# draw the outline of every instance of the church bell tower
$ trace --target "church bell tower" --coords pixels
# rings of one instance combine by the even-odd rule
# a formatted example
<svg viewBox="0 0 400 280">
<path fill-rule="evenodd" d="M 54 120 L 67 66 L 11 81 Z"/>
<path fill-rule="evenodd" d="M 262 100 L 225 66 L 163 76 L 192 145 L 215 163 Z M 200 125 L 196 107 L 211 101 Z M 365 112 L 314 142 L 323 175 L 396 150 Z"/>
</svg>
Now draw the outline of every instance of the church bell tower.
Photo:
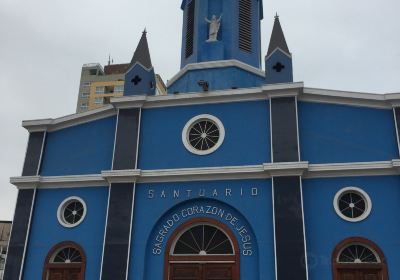
<svg viewBox="0 0 400 280">
<path fill-rule="evenodd" d="M 252 66 L 256 68 L 260 68 L 261 62 L 261 49 L 260 22 L 263 18 L 262 7 L 262 0 L 183 0 L 181 7 L 183 14 L 182 46 L 181 51 L 181 69 L 188 64 L 224 60 L 236 60 Z"/>
</svg>

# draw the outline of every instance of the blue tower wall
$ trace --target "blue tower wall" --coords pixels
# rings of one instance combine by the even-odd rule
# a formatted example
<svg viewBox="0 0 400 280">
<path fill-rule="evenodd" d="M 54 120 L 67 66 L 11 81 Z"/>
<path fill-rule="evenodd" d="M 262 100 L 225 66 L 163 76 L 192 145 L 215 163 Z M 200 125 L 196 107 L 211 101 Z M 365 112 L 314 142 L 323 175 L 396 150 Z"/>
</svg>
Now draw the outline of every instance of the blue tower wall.
<svg viewBox="0 0 400 280">
<path fill-rule="evenodd" d="M 43 157 L 40 175 L 45 176 L 77 175 L 86 174 L 98 174 L 103 170 L 109 170 L 111 167 L 113 152 L 116 120 L 116 116 L 106 118 L 48 133 L 45 146 L 43 153 Z"/>
<path fill-rule="evenodd" d="M 196 70 L 191 70 L 187 72 L 170 86 L 168 88 L 168 93 L 170 94 L 178 92 L 186 93 L 202 91 L 202 87 L 198 86 L 198 81 L 203 80 L 208 81 L 209 85 L 209 91 L 230 89 L 235 88 L 247 88 L 260 86 L 265 83 L 263 77 L 236 67 L 227 67 L 223 68 L 215 68 Z"/>
<path fill-rule="evenodd" d="M 160 169 L 221 166 L 230 166 L 260 164 L 271 161 L 270 146 L 269 109 L 269 101 L 255 101 L 253 102 L 243 102 L 174 107 L 147 109 L 143 109 L 140 137 L 138 169 Z M 191 118 L 201 114 L 210 114 L 220 119 L 225 128 L 226 134 L 224 142 L 214 153 L 204 156 L 195 155 L 185 149 L 181 139 L 182 131 L 185 125 Z M 243 147 L 252 147 L 242 153 Z"/>
<path fill-rule="evenodd" d="M 399 213 L 400 209 L 399 199 L 400 195 L 400 178 L 396 176 L 377 176 L 375 177 L 355 177 L 339 178 L 311 179 L 303 180 L 304 207 L 309 270 L 309 279 L 332 279 L 332 255 L 335 248 L 341 241 L 350 237 L 361 237 L 366 238 L 374 242 L 384 252 L 388 265 L 389 275 L 390 279 L 400 279 L 400 266 L 398 266 L 400 259 L 398 252 L 400 249 L 400 244 L 398 240 L 400 233 L 400 223 L 396 213 Z M 372 201 L 372 210 L 369 216 L 363 221 L 354 223 L 343 220 L 336 213 L 333 206 L 334 195 L 341 189 L 349 186 L 355 186 L 364 190 L 370 197 Z"/>
<path fill-rule="evenodd" d="M 155 93 L 156 84 L 155 77 L 154 68 L 146 69 L 141 65 L 137 63 L 125 74 L 124 96 L 137 95 L 154 95 Z M 136 86 L 132 81 L 137 75 L 141 80 Z"/>
<path fill-rule="evenodd" d="M 378 161 L 385 161 L 398 158 L 398 151 L 393 113 L 392 109 L 380 109 L 342 105 L 305 102 L 298 102 L 299 124 L 299 132 L 301 151 L 301 160 L 313 163 L 338 163 L 355 162 Z"/>
<path fill-rule="evenodd" d="M 239 15 L 238 0 L 196 0 L 193 46 L 193 54 L 187 58 L 185 57 L 186 43 L 187 16 L 186 1 L 183 1 L 182 8 L 184 10 L 183 17 L 181 68 L 190 63 L 194 63 L 217 60 L 221 60 L 236 59 L 259 69 L 261 60 L 260 55 L 261 51 L 260 26 L 260 22 L 262 18 L 262 5 L 261 0 L 252 0 L 252 48 L 251 53 L 239 49 Z M 208 39 L 209 25 L 204 18 L 210 19 L 215 14 L 218 18 L 222 13 L 222 19 L 220 29 L 218 33 L 218 43 L 209 43 L 205 41 Z"/>
<path fill-rule="evenodd" d="M 138 184 L 136 193 L 135 212 L 133 224 L 131 254 L 129 274 L 129 279 L 140 279 L 159 280 L 163 279 L 166 242 L 177 227 L 195 217 L 207 217 L 218 220 L 228 226 L 235 235 L 239 243 L 241 279 L 247 279 L 258 280 L 275 278 L 274 267 L 274 258 L 271 180 L 239 180 L 235 181 L 189 182 L 154 184 Z M 162 251 L 158 253 L 154 251 L 157 236 L 160 230 L 173 215 L 179 218 L 169 230 L 162 243 Z M 250 244 L 244 245 L 243 238 L 238 231 L 241 226 L 245 227 L 250 238 Z M 221 216 L 213 214 L 210 210 L 213 206 L 225 212 Z M 203 206 L 205 213 L 190 213 L 190 209 Z M 252 196 L 252 190 L 255 186 L 259 192 L 257 196 Z M 181 192 L 179 198 L 173 197 L 173 190 Z M 232 190 L 232 196 L 226 196 L 226 187 Z M 228 214 L 238 219 L 237 223 L 227 218 Z M 189 199 L 187 196 L 187 189 L 194 190 Z M 200 189 L 205 191 L 205 197 L 198 196 Z M 154 191 L 154 197 L 149 199 L 149 191 Z M 167 197 L 159 197 L 164 189 Z M 250 247 L 251 253 L 247 251 Z M 219 194 L 215 195 L 214 191 Z"/>
<path fill-rule="evenodd" d="M 87 188 L 46 189 L 37 190 L 35 206 L 32 218 L 30 237 L 26 253 L 26 259 L 23 280 L 35 280 L 42 279 L 42 275 L 46 257 L 53 246 L 61 242 L 68 241 L 72 241 L 80 245 L 83 249 L 87 257 L 86 279 L 99 279 L 101 264 L 108 196 L 108 187 L 89 187 Z M 85 201 L 87 208 L 87 213 L 85 218 L 81 224 L 73 228 L 65 228 L 58 222 L 57 215 L 58 208 L 62 201 L 71 196 L 77 196 L 81 198 Z"/>
<path fill-rule="evenodd" d="M 265 79 L 266 84 L 289 83 L 293 82 L 293 73 L 292 58 L 278 49 L 265 61 L 265 67 L 266 81 Z M 277 63 L 283 64 L 284 68 L 279 72 L 274 69 L 274 68 Z"/>
</svg>

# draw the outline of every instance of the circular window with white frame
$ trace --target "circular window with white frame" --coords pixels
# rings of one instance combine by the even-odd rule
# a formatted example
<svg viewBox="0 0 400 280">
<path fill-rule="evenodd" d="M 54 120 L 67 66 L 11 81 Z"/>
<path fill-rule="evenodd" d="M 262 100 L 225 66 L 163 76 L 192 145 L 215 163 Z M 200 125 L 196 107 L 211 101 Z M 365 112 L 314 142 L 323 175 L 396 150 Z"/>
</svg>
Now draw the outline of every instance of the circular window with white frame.
<svg viewBox="0 0 400 280">
<path fill-rule="evenodd" d="M 82 223 L 86 215 L 87 210 L 86 203 L 79 197 L 74 196 L 66 199 L 61 203 L 58 209 L 57 213 L 57 217 L 60 224 L 65 227 L 70 228 L 75 227 Z"/>
<path fill-rule="evenodd" d="M 198 115 L 199 116 L 194 117 L 187 122 L 182 132 L 182 140 L 185 147 L 188 151 L 197 155 L 207 155 L 212 153 L 218 149 L 224 141 L 225 135 L 225 131 L 224 127 L 222 123 L 219 119 L 214 116 L 206 114 Z"/>
<path fill-rule="evenodd" d="M 337 192 L 333 202 L 336 213 L 343 219 L 350 222 L 359 222 L 367 218 L 370 213 L 372 208 L 372 204 L 371 200 L 369 196 L 366 192 L 361 189 L 357 187 L 346 187 Z"/>
</svg>

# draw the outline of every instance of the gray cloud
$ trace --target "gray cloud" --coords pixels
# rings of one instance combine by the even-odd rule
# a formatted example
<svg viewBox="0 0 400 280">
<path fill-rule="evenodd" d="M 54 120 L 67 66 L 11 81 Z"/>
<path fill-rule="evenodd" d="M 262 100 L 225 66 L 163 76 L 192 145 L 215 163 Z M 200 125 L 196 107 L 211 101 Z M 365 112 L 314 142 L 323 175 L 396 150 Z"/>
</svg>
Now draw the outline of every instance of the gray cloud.
<svg viewBox="0 0 400 280">
<path fill-rule="evenodd" d="M 153 63 L 157 72 L 166 80 L 172 77 L 179 69 L 181 34 L 181 14 L 179 0 L 140 1 L 136 0 L 73 0 L 69 1 L 53 0 L 1 0 L 0 5 L 0 90 L 2 97 L 0 104 L 2 127 L 0 142 L 2 149 L 0 165 L 0 219 L 12 219 L 16 195 L 16 189 L 8 183 L 9 177 L 20 174 L 26 147 L 27 132 L 19 126 L 23 119 L 55 117 L 73 113 L 75 109 L 81 68 L 82 64 L 92 62 L 106 63 L 110 52 L 116 63 L 129 62 L 143 30 L 147 28 Z M 294 56 L 295 81 L 305 81 L 305 86 L 381 93 L 400 92 L 400 22 L 397 14 L 400 9 L 400 2 L 396 0 L 380 0 L 360 1 L 336 0 L 270 1 L 264 0 L 264 13 L 262 46 L 266 52 L 275 12 L 279 12 L 290 50 Z"/>
</svg>

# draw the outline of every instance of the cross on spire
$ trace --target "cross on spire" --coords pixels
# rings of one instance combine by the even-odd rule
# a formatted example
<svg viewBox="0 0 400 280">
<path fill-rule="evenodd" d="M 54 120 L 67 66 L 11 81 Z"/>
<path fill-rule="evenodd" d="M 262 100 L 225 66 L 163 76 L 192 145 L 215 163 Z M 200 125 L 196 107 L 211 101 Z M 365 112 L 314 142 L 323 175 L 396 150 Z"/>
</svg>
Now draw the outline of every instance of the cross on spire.
<svg viewBox="0 0 400 280">
<path fill-rule="evenodd" d="M 285 67 L 284 65 L 279 62 L 277 62 L 273 67 L 273 69 L 277 72 L 281 72 Z"/>
<path fill-rule="evenodd" d="M 137 74 L 131 81 L 133 83 L 135 84 L 133 85 L 138 85 L 142 80 Z"/>
</svg>

